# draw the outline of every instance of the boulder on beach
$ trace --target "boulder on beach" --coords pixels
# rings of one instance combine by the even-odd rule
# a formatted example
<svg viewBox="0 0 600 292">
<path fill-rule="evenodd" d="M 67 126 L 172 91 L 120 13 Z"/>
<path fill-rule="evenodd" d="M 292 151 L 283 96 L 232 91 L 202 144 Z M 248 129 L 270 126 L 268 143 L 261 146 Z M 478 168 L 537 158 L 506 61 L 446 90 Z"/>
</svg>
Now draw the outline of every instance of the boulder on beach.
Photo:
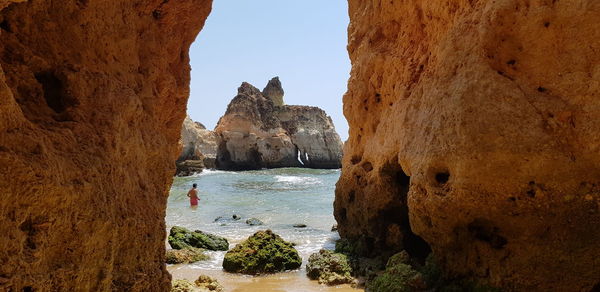
<svg viewBox="0 0 600 292">
<path fill-rule="evenodd" d="M 167 250 L 165 255 L 167 264 L 178 264 L 193 263 L 199 261 L 208 260 L 210 257 L 204 253 L 204 250 L 200 248 L 190 247 L 186 247 L 181 249 L 177 249 Z"/>
<path fill-rule="evenodd" d="M 172 287 L 170 291 L 173 292 L 200 292 L 200 290 L 196 287 L 189 280 L 183 279 L 177 279 L 172 281 Z"/>
<path fill-rule="evenodd" d="M 260 220 L 256 218 L 251 218 L 246 220 L 246 224 L 253 226 L 263 225 L 264 223 Z"/>
<path fill-rule="evenodd" d="M 198 286 L 201 290 L 202 291 L 211 291 L 220 292 L 224 290 L 223 286 L 215 279 L 211 277 L 204 275 L 200 275 L 196 281 L 195 282 L 196 286 Z"/>
<path fill-rule="evenodd" d="M 301 266 L 302 260 L 297 251 L 292 244 L 283 240 L 280 236 L 275 234 L 270 230 L 258 231 L 243 242 L 237 245 L 226 253 L 223 262 L 223 268 L 228 272 L 248 274 L 257 275 L 255 274 L 282 272 L 283 271 L 297 269 Z"/>
<path fill-rule="evenodd" d="M 315 253 L 310 256 L 306 268 L 307 276 L 313 280 L 318 280 L 320 284 L 335 285 L 348 283 L 352 283 L 354 280 L 351 274 L 352 270 L 349 263 L 347 256 L 343 254 L 337 253 L 327 250 L 321 250 L 317 253 Z"/>
<path fill-rule="evenodd" d="M 204 249 L 216 251 L 224 251 L 228 250 L 229 244 L 227 239 L 216 235 L 210 234 L 197 230 L 193 232 L 183 227 L 177 226 L 173 226 L 170 231 L 168 242 L 173 249 L 182 249 L 188 247 L 202 248 Z"/>
<path fill-rule="evenodd" d="M 306 228 L 307 226 L 306 224 L 298 223 L 299 224 L 294 224 L 293 227 L 296 228 Z"/>
</svg>

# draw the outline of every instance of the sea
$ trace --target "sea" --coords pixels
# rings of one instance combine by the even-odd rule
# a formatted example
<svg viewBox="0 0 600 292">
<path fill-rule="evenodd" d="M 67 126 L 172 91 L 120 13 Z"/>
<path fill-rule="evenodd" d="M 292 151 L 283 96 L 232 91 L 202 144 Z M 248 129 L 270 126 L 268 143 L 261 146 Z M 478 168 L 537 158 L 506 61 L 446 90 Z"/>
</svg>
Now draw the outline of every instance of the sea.
<svg viewBox="0 0 600 292">
<path fill-rule="evenodd" d="M 335 243 L 339 238 L 338 232 L 331 230 L 335 222 L 333 215 L 333 205 L 335 185 L 340 175 L 340 170 L 324 170 L 300 168 L 281 168 L 275 169 L 236 172 L 215 170 L 207 170 L 192 176 L 175 178 L 169 194 L 166 216 L 167 232 L 173 225 L 182 226 L 192 230 L 200 230 L 227 238 L 231 248 L 258 231 L 269 229 L 281 236 L 284 240 L 294 243 L 304 263 L 299 270 L 263 276 L 250 276 L 226 273 L 222 269 L 222 263 L 225 252 L 208 252 L 211 260 L 188 264 L 167 266 L 174 279 L 183 278 L 194 280 L 201 274 L 209 275 L 218 279 L 228 291 L 357 291 L 346 285 L 328 287 L 309 280 L 305 274 L 305 267 L 308 257 L 321 249 L 334 249 Z M 198 207 L 191 207 L 186 193 L 196 182 L 200 199 Z M 264 223 L 259 226 L 251 226 L 245 222 L 251 218 L 256 218 Z M 301 229 L 293 225 L 307 225 Z"/>
</svg>

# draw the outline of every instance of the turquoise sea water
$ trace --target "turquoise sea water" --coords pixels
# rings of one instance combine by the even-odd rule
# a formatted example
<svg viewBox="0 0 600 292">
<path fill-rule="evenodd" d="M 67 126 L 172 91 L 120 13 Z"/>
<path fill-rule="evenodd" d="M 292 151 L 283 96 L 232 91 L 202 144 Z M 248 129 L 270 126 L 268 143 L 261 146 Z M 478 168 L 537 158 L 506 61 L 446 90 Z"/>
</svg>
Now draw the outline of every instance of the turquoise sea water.
<svg viewBox="0 0 600 292">
<path fill-rule="evenodd" d="M 335 184 L 340 176 L 340 170 L 324 170 L 289 168 L 239 172 L 215 171 L 209 170 L 191 177 L 176 178 L 171 189 L 168 203 L 166 221 L 168 229 L 174 225 L 183 226 L 193 230 L 200 230 L 226 237 L 230 242 L 230 248 L 259 230 L 271 229 L 286 240 L 297 244 L 296 248 L 306 262 L 309 255 L 323 248 L 333 249 L 335 242 L 339 237 L 337 232 L 331 232 L 331 228 L 335 221 L 333 217 L 333 205 Z M 207 270 L 220 270 L 224 252 L 210 252 L 212 260 L 188 265 L 184 268 Z M 191 208 L 186 194 L 193 183 L 197 183 L 200 197 L 199 207 L 195 209 Z M 250 226 L 244 222 L 249 218 L 257 218 L 265 223 L 261 226 Z M 307 228 L 294 228 L 293 224 L 306 224 Z M 235 221 L 231 218 L 234 213 L 243 219 Z M 214 220 L 222 216 L 220 220 Z"/>
</svg>

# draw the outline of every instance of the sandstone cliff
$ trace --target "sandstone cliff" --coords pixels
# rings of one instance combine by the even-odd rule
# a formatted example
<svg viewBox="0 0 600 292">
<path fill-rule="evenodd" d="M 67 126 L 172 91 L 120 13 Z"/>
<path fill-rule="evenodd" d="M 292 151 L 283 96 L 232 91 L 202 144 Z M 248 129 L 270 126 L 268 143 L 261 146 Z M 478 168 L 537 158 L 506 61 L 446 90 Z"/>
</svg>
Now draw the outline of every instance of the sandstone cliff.
<svg viewBox="0 0 600 292">
<path fill-rule="evenodd" d="M 248 83 L 243 83 L 238 90 L 238 94 L 230 103 L 225 114 L 219 121 L 215 130 L 219 137 L 219 146 L 217 158 L 217 168 L 238 170 L 283 167 L 336 168 L 341 167 L 342 142 L 335 130 L 330 117 L 322 110 L 316 107 L 283 105 L 283 90 L 277 77 L 271 80 L 263 92 Z"/>
<path fill-rule="evenodd" d="M 205 168 L 214 169 L 216 165 L 217 148 L 218 148 L 217 136 L 214 131 L 208 130 L 200 122 L 195 122 L 188 116 L 184 121 L 181 130 L 181 135 L 180 144 L 182 148 L 181 152 L 176 162 L 177 168 L 176 175 L 189 175 L 195 172 L 199 172 Z"/>
<path fill-rule="evenodd" d="M 211 0 L 200 0 L 28 1 L 0 1 L 0 65 L 0 235 L 0 291 L 168 291 L 170 278 L 164 264 L 165 216 L 166 201 L 178 152 L 177 146 L 189 91 L 189 66 L 188 49 L 210 11 Z"/>
<path fill-rule="evenodd" d="M 424 256 L 430 246 L 450 277 L 466 276 L 511 291 L 588 291 L 600 288 L 600 67 L 600 2 L 595 0 L 567 1 L 370 1 L 350 0 L 349 52 L 353 66 L 348 91 L 344 98 L 344 112 L 350 124 L 350 137 L 344 150 L 343 169 L 336 193 L 335 214 L 341 235 L 380 252 L 405 248 L 414 256 Z"/>
</svg>

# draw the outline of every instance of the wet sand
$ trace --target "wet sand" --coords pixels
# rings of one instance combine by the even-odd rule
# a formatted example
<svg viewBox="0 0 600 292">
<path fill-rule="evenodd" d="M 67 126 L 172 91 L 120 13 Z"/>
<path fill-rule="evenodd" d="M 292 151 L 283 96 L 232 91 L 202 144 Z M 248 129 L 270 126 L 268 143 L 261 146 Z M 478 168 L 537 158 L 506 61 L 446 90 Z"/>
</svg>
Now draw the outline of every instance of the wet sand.
<svg viewBox="0 0 600 292">
<path fill-rule="evenodd" d="M 225 291 L 232 292 L 291 292 L 319 291 L 330 292 L 353 292 L 362 291 L 362 289 L 356 289 L 349 286 L 351 285 L 342 285 L 330 287 L 324 285 L 320 285 L 317 281 L 312 281 L 306 277 L 304 265 L 300 270 L 262 276 L 251 276 L 227 273 L 223 271 L 215 270 L 208 270 L 192 269 L 188 266 L 184 265 L 174 265 L 168 267 L 168 271 L 172 274 L 173 279 L 187 279 L 193 282 L 201 274 L 210 276 L 218 280 L 224 286 Z"/>
</svg>

